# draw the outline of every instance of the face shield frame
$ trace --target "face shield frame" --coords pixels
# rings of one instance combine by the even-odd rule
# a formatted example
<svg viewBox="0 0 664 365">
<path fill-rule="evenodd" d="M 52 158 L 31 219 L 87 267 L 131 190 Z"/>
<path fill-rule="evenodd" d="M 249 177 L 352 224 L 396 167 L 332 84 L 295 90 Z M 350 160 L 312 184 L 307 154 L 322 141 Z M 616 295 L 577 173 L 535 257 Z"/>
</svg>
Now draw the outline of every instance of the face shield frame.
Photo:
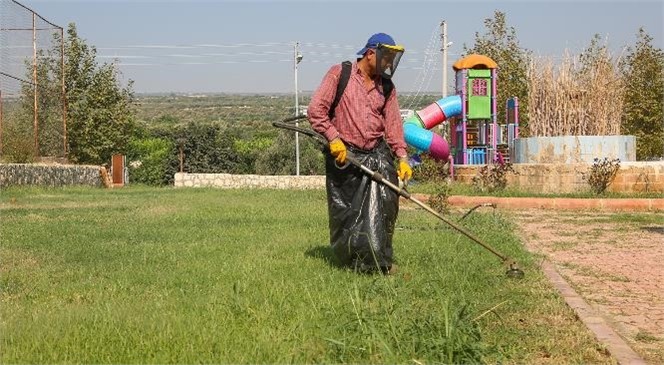
<svg viewBox="0 0 664 365">
<path fill-rule="evenodd" d="M 378 43 L 375 49 L 376 63 L 376 73 L 387 79 L 391 79 L 396 71 L 398 65 L 402 56 L 405 51 L 404 47 L 400 45 L 389 45 Z"/>
</svg>

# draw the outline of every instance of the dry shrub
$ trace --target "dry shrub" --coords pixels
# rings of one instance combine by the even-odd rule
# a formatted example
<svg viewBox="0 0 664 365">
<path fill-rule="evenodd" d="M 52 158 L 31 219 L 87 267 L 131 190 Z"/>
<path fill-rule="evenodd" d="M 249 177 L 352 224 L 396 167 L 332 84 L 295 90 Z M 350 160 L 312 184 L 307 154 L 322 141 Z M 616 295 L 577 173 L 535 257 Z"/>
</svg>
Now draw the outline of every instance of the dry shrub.
<svg viewBox="0 0 664 365">
<path fill-rule="evenodd" d="M 478 170 L 477 174 L 472 178 L 472 185 L 475 190 L 479 192 L 493 192 L 503 190 L 507 187 L 507 173 L 519 174 L 514 170 L 511 163 L 504 163 L 502 164 L 496 164 L 481 166 Z"/>
<path fill-rule="evenodd" d="M 450 167 L 449 162 L 444 162 L 438 161 L 426 154 L 420 155 L 422 163 L 417 167 L 413 176 L 422 182 L 440 183 L 444 183 L 450 178 Z"/>
<path fill-rule="evenodd" d="M 442 184 L 436 185 L 434 193 L 428 198 L 428 203 L 430 207 L 436 211 L 441 214 L 446 214 L 450 212 L 451 205 L 449 201 L 449 197 L 451 193 L 451 189 L 449 183 L 440 183 Z"/>
<path fill-rule="evenodd" d="M 596 158 L 588 173 L 584 174 L 583 178 L 587 181 L 590 186 L 592 191 L 598 195 L 603 194 L 615 178 L 620 168 L 620 159 L 614 159 L 611 160 L 606 157 L 602 159 Z"/>
<path fill-rule="evenodd" d="M 448 181 L 450 177 L 450 167 L 449 162 L 443 162 L 435 160 L 426 154 L 421 154 L 422 163 L 415 169 L 414 176 L 418 181 L 432 183 L 434 190 L 427 201 L 431 208 L 441 214 L 447 214 L 450 210 L 449 198 L 451 189 Z"/>
</svg>

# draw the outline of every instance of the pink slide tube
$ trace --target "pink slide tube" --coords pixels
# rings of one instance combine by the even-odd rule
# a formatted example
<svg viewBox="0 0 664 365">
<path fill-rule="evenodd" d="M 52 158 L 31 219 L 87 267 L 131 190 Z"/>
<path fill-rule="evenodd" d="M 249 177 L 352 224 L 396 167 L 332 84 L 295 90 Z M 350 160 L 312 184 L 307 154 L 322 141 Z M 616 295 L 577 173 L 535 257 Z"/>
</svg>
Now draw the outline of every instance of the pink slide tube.
<svg viewBox="0 0 664 365">
<path fill-rule="evenodd" d="M 430 129 L 432 128 L 446 119 L 446 117 L 441 109 L 437 103 L 433 103 L 423 109 L 416 112 L 417 114 L 424 124 L 425 129 Z"/>
</svg>

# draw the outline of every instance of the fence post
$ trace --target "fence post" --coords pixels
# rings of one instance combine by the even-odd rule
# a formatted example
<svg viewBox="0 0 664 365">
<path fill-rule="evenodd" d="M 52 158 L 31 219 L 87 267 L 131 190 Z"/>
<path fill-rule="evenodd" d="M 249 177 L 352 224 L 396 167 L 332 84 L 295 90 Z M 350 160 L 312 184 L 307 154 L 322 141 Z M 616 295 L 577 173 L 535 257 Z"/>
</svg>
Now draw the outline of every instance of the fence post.
<svg viewBox="0 0 664 365">
<path fill-rule="evenodd" d="M 32 22 L 33 28 L 32 27 L 33 35 L 33 79 L 34 87 L 33 85 L 34 95 L 34 107 L 33 111 L 34 121 L 34 127 L 33 131 L 34 135 L 34 140 L 35 156 L 39 157 L 38 128 L 38 98 L 37 94 L 38 90 L 37 85 L 37 58 L 36 35 L 36 15 L 33 11 L 32 15 L 33 23 Z"/>
<path fill-rule="evenodd" d="M 3 108 L 2 91 L 0 87 L 0 156 L 4 155 L 3 154 L 3 140 L 2 136 L 3 130 Z"/>
<path fill-rule="evenodd" d="M 60 28 L 61 38 L 61 61 L 62 73 L 61 77 L 62 87 L 62 98 L 63 120 L 63 158 L 67 159 L 67 100 L 66 95 L 65 72 L 65 63 L 64 58 L 65 54 L 64 39 L 64 32 L 63 28 Z"/>
</svg>

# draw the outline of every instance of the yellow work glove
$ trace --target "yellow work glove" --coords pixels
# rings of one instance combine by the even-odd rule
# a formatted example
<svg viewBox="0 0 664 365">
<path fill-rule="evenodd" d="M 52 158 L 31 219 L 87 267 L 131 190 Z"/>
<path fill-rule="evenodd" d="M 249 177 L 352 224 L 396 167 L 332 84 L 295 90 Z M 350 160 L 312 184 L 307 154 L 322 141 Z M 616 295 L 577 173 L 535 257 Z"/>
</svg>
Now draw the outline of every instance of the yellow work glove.
<svg viewBox="0 0 664 365">
<path fill-rule="evenodd" d="M 397 171 L 397 173 L 400 179 L 401 179 L 406 185 L 408 180 L 412 177 L 412 170 L 408 162 L 407 157 L 404 157 L 399 159 L 399 163 Z"/>
<path fill-rule="evenodd" d="M 346 161 L 347 151 L 346 147 L 343 142 L 340 138 L 336 138 L 329 143 L 330 153 L 334 156 L 336 161 L 339 165 L 343 165 Z"/>
</svg>

